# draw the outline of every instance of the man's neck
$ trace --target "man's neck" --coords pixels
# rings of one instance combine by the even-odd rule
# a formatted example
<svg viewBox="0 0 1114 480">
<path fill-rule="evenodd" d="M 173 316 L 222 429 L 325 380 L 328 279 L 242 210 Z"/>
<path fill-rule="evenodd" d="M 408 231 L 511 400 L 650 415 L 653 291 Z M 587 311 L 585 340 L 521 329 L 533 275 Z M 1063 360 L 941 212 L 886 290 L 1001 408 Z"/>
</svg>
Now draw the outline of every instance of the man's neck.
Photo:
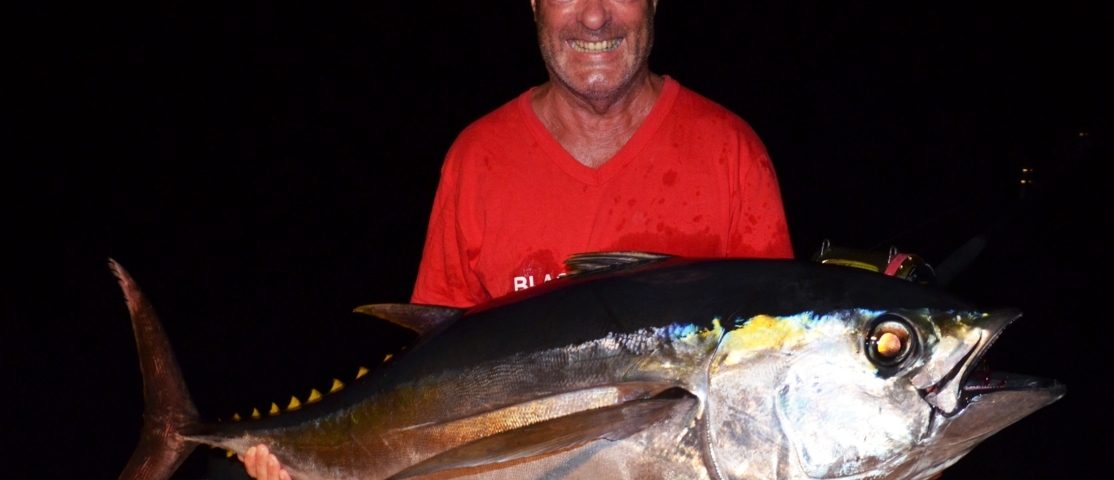
<svg viewBox="0 0 1114 480">
<path fill-rule="evenodd" d="M 551 80 L 537 89 L 532 100 L 534 111 L 550 133 L 579 162 L 591 168 L 599 168 L 614 156 L 627 142 L 637 130 L 651 110 L 662 89 L 663 79 L 659 75 L 647 74 L 644 79 L 633 84 L 622 93 L 604 99 L 586 98 Z"/>
</svg>

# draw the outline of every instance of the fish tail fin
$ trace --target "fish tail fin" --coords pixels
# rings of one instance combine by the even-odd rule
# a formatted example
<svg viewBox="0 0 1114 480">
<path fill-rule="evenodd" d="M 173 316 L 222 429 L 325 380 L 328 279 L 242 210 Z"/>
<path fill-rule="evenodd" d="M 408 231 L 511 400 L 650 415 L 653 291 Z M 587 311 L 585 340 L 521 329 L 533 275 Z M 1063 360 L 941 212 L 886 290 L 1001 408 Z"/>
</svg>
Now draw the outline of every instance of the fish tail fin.
<svg viewBox="0 0 1114 480">
<path fill-rule="evenodd" d="M 190 396 L 168 339 L 154 309 L 131 276 L 115 260 L 109 259 L 109 265 L 123 291 L 133 326 L 142 377 L 145 408 L 139 443 L 119 479 L 168 479 L 198 445 L 183 438 L 182 432 L 197 423 L 199 416 Z"/>
</svg>

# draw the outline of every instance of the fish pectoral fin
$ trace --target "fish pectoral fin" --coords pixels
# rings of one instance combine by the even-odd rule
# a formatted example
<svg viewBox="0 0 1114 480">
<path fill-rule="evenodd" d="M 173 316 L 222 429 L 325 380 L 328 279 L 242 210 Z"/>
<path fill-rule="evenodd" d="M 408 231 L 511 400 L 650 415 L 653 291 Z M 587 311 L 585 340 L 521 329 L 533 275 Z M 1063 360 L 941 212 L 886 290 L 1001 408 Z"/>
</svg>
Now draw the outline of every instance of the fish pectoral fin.
<svg viewBox="0 0 1114 480">
<path fill-rule="evenodd" d="M 370 315 L 390 322 L 413 331 L 420 335 L 424 335 L 460 317 L 464 310 L 457 308 L 429 305 L 384 303 L 386 304 L 372 304 L 355 307 L 354 312 Z"/>
<path fill-rule="evenodd" d="M 617 405 L 585 411 L 502 432 L 473 441 L 441 453 L 409 467 L 389 478 L 393 480 L 455 470 L 474 469 L 478 472 L 502 468 L 578 447 L 596 440 L 620 440 L 670 416 L 677 409 L 690 409 L 697 403 L 695 398 L 688 396 L 681 398 L 655 398 L 633 401 Z"/>
</svg>

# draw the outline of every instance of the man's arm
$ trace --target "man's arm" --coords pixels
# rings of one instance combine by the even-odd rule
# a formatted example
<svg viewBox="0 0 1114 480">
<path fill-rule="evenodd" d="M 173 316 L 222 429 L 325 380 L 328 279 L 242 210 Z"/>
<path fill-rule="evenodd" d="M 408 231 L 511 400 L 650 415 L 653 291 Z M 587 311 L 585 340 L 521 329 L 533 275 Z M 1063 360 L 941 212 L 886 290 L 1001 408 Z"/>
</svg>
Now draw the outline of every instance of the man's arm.
<svg viewBox="0 0 1114 480">
<path fill-rule="evenodd" d="M 737 257 L 780 258 L 794 258 L 793 248 L 776 172 L 763 143 L 752 129 L 744 123 L 738 153 L 739 157 L 737 185 L 731 199 L 731 221 L 729 239 L 727 245 L 727 255 Z"/>
<path fill-rule="evenodd" d="M 729 243 L 729 253 L 740 253 L 745 256 L 767 258 L 793 258 L 793 250 L 786 217 L 776 177 L 768 157 L 763 157 L 758 163 L 766 165 L 752 167 L 748 173 L 744 174 L 740 198 L 733 214 L 732 230 Z"/>
<path fill-rule="evenodd" d="M 441 175 L 429 221 L 423 253 L 410 303 L 466 308 L 491 299 L 471 265 L 471 257 L 478 249 L 480 230 L 468 216 L 468 211 L 476 206 L 482 199 L 469 197 L 469 192 L 461 187 L 463 176 L 470 174 L 461 170 L 461 160 L 454 149 L 450 151 L 442 168 Z"/>
</svg>

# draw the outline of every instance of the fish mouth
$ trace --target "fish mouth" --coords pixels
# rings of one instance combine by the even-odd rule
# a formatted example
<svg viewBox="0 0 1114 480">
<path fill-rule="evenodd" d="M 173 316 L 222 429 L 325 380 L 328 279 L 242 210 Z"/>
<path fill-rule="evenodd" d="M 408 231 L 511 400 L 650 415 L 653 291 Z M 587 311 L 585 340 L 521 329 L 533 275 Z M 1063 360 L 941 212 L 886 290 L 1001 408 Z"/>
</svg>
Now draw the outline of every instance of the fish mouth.
<svg viewBox="0 0 1114 480">
<path fill-rule="evenodd" d="M 1056 380 L 1000 371 L 992 371 L 982 362 L 977 370 L 964 381 L 960 396 L 959 407 L 951 413 L 944 413 L 938 417 L 938 437 L 935 448 L 942 452 L 967 451 L 988 437 L 1015 423 L 1036 411 L 1057 401 L 1065 395 L 1066 387 Z"/>
<path fill-rule="evenodd" d="M 1064 385 L 1052 379 L 1001 371 L 992 370 L 985 358 L 991 346 L 1001 335 L 1007 326 L 1022 315 L 1017 310 L 1004 310 L 989 314 L 979 322 L 978 328 L 961 341 L 966 346 L 952 353 L 957 358 L 952 369 L 930 386 L 921 389 L 922 397 L 944 416 L 953 416 L 963 412 L 973 403 L 1011 391 L 1013 396 L 1032 396 L 1038 404 L 1026 413 L 1049 404 L 1061 397 L 1065 390 Z"/>
<path fill-rule="evenodd" d="M 965 379 L 961 392 L 963 403 L 968 403 L 972 397 L 1003 391 L 1049 390 L 1064 390 L 1064 385 L 1053 379 L 1032 376 L 1008 372 L 991 370 L 985 360 Z"/>
<path fill-rule="evenodd" d="M 1013 403 L 1019 401 L 1030 406 L 1024 410 L 1026 414 L 1052 403 L 1062 397 L 1066 391 L 1065 385 L 1054 379 L 1002 371 L 991 370 L 986 360 L 982 360 L 974 370 L 964 379 L 957 402 L 957 409 L 944 415 L 953 416 L 968 412 L 970 405 L 989 400 L 993 403 L 992 398 L 1018 397 Z M 1009 408 L 1019 408 L 1021 405 L 1014 405 Z"/>
</svg>

